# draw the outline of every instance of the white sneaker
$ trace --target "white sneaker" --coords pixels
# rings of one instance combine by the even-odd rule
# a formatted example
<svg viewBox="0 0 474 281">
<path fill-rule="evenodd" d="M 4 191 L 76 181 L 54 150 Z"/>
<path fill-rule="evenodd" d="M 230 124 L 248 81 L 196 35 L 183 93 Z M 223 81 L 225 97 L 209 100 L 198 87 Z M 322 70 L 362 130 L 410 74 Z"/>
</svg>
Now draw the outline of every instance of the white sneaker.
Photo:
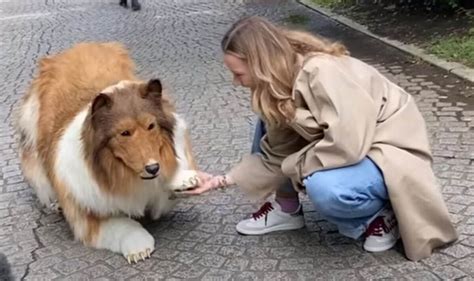
<svg viewBox="0 0 474 281">
<path fill-rule="evenodd" d="M 367 228 L 365 235 L 366 235 L 366 239 L 363 246 L 366 251 L 373 252 L 380 252 L 388 250 L 392 248 L 397 242 L 400 237 L 397 220 L 393 212 L 390 208 L 386 208 L 386 209 L 382 211 L 380 215 L 371 222 Z"/>
<path fill-rule="evenodd" d="M 305 224 L 301 204 L 294 213 L 286 213 L 282 211 L 280 206 L 277 202 L 273 201 L 271 202 L 266 202 L 256 213 L 252 214 L 252 218 L 241 221 L 237 224 L 236 229 L 238 233 L 246 235 L 259 235 L 282 230 L 293 230 L 302 228 Z"/>
</svg>

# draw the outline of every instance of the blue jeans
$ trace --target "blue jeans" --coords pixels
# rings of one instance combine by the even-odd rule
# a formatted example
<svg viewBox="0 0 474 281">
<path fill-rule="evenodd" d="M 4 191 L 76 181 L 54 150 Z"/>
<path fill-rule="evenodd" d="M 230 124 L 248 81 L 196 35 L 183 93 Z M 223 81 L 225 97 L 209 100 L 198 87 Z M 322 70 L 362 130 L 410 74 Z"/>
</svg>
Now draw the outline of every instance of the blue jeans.
<svg viewBox="0 0 474 281">
<path fill-rule="evenodd" d="M 360 237 L 364 232 L 367 226 L 382 210 L 387 205 L 389 201 L 388 195 L 382 173 L 373 161 L 366 157 L 363 160 L 356 164 L 339 168 L 331 169 L 316 172 L 302 180 L 309 198 L 314 205 L 316 209 L 324 219 L 336 225 L 340 233 L 346 236 L 356 239 Z M 260 141 L 265 133 L 265 128 L 263 123 L 260 119 L 256 127 L 252 148 L 252 153 L 261 153 Z M 290 181 L 282 186 L 278 190 L 288 193 L 294 191 Z"/>
</svg>

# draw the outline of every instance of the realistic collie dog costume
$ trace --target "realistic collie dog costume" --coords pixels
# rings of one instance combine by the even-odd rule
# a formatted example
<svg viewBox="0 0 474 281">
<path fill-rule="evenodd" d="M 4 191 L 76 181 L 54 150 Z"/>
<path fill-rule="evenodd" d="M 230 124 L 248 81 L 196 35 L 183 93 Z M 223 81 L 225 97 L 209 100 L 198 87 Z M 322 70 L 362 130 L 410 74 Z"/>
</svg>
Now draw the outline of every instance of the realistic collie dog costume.
<svg viewBox="0 0 474 281">
<path fill-rule="evenodd" d="M 197 184 L 196 167 L 193 159 L 189 137 L 184 120 L 178 116 L 168 96 L 163 92 L 161 83 L 157 78 L 143 83 L 134 76 L 134 66 L 125 49 L 117 43 L 82 43 L 60 54 L 40 60 L 39 73 L 21 104 L 18 128 L 20 135 L 20 153 L 22 170 L 41 202 L 47 205 L 57 201 L 76 238 L 93 247 L 106 249 L 123 254 L 129 262 L 147 258 L 154 249 L 154 238 L 137 222 L 130 218 L 143 216 L 147 210 L 155 220 L 174 206 L 173 191 L 177 189 L 189 188 Z"/>
</svg>

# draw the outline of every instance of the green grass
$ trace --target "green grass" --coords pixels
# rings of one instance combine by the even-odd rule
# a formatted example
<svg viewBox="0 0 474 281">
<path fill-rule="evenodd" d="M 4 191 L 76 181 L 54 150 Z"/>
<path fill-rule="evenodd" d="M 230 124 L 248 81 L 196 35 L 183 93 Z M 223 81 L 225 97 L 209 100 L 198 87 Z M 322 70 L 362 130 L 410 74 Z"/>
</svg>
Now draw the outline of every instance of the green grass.
<svg viewBox="0 0 474 281">
<path fill-rule="evenodd" d="M 298 24 L 302 25 L 306 24 L 309 20 L 309 17 L 305 15 L 294 14 L 292 15 L 291 15 L 286 18 L 286 22 L 293 24 Z"/>
<path fill-rule="evenodd" d="M 427 43 L 422 44 L 427 51 L 441 58 L 451 61 L 459 62 L 469 67 L 474 67 L 474 28 L 471 28 L 468 34 L 461 36 L 460 35 L 445 37 L 434 40 L 427 38 Z M 310 0 L 316 5 L 330 9 L 335 9 L 349 6 L 355 3 L 355 0 Z"/>
<path fill-rule="evenodd" d="M 438 56 L 452 61 L 456 61 L 464 64 L 471 67 L 474 67 L 474 29 L 471 29 L 468 35 L 463 36 L 444 38 L 436 41 L 429 49 L 429 51 Z"/>
<path fill-rule="evenodd" d="M 349 1 L 347 0 L 310 0 L 317 5 L 321 6 L 322 7 L 331 8 L 345 3 Z"/>
</svg>

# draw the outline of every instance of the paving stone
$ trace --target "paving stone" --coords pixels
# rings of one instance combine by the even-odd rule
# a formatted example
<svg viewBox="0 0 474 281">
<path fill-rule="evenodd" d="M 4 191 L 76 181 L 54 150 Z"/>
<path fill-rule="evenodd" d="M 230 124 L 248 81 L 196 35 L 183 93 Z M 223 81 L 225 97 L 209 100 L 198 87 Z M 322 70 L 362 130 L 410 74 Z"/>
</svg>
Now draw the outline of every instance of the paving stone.
<svg viewBox="0 0 474 281">
<path fill-rule="evenodd" d="M 226 263 L 224 264 L 223 268 L 224 268 L 231 271 L 240 271 L 238 272 L 244 271 L 247 267 L 250 261 L 246 258 L 234 258 L 232 259 L 228 259 Z"/>
<path fill-rule="evenodd" d="M 243 271 L 238 274 L 235 275 L 235 280 L 262 280 L 264 274 L 261 272 Z"/>
<path fill-rule="evenodd" d="M 89 280 L 90 278 L 87 274 L 79 272 L 68 276 L 68 280 L 81 281 Z"/>
<path fill-rule="evenodd" d="M 426 270 L 429 269 L 426 265 L 420 262 L 405 261 L 407 262 L 403 262 L 396 264 L 388 265 L 392 268 L 399 272 L 404 276 L 409 273 L 417 272 L 421 272 Z"/>
<path fill-rule="evenodd" d="M 218 253 L 223 246 L 218 245 L 200 244 L 193 249 L 196 251 L 201 253 L 205 253 L 214 254 Z"/>
<path fill-rule="evenodd" d="M 313 258 L 294 258 L 290 259 L 282 259 L 280 262 L 279 269 L 284 271 L 289 270 L 310 270 L 314 268 L 314 262 Z"/>
<path fill-rule="evenodd" d="M 447 265 L 449 266 L 443 266 L 435 269 L 434 272 L 437 275 L 443 280 L 451 280 L 458 279 L 464 277 L 466 277 L 466 273 L 460 270 L 453 266 Z"/>
<path fill-rule="evenodd" d="M 215 254 L 207 254 L 205 255 L 200 257 L 198 264 L 199 264 L 205 267 L 210 267 L 219 268 L 223 265 L 226 260 L 227 259 L 223 257 Z"/>
<path fill-rule="evenodd" d="M 436 275 L 429 271 L 419 271 L 421 272 L 411 273 L 410 274 L 403 276 L 409 280 L 417 280 L 415 281 L 422 280 L 426 281 L 435 280 L 442 280 L 436 276 Z"/>
<path fill-rule="evenodd" d="M 473 268 L 474 261 L 474 257 L 470 256 L 472 257 L 467 257 L 463 259 L 461 259 L 453 263 L 452 265 L 458 268 L 470 276 L 474 276 L 474 266 Z"/>
<path fill-rule="evenodd" d="M 90 267 L 82 271 L 85 273 L 89 276 L 93 278 L 104 277 L 106 276 L 113 271 L 111 268 L 105 265 L 100 264 L 92 267 Z"/>
<path fill-rule="evenodd" d="M 206 268 L 199 265 L 190 265 L 188 266 L 183 266 L 178 269 L 173 275 L 173 276 L 186 279 L 197 278 L 201 277 L 205 272 Z"/>
<path fill-rule="evenodd" d="M 53 268 L 60 273 L 67 276 L 68 275 L 74 272 L 76 272 L 87 267 L 89 265 L 85 262 L 81 261 L 77 259 L 72 259 L 60 263 L 54 266 Z"/>
<path fill-rule="evenodd" d="M 216 281 L 220 281 L 223 280 L 223 281 L 227 280 L 231 280 L 231 279 L 233 272 L 228 271 L 219 269 L 210 269 L 202 278 L 202 280 Z"/>
<path fill-rule="evenodd" d="M 232 243 L 235 239 L 235 237 L 230 235 L 218 234 L 220 235 L 216 235 L 208 239 L 206 243 L 207 243 L 215 245 L 231 245 Z"/>
<path fill-rule="evenodd" d="M 120 269 L 115 270 L 110 274 L 107 276 L 115 280 L 126 280 L 132 276 L 140 272 L 132 267 L 121 267 Z"/>
<path fill-rule="evenodd" d="M 187 265 L 194 264 L 199 258 L 200 260 L 200 256 L 198 253 L 188 252 L 181 252 L 176 258 L 177 261 L 182 263 L 185 264 L 189 264 Z"/>
<path fill-rule="evenodd" d="M 56 278 L 60 276 L 60 275 L 49 268 L 48 268 L 43 271 L 44 272 L 38 273 L 33 272 L 27 276 L 25 276 L 25 280 L 51 280 Z"/>
<path fill-rule="evenodd" d="M 278 262 L 278 260 L 272 259 L 252 259 L 250 263 L 250 267 L 249 268 L 250 270 L 263 271 L 271 271 L 276 269 L 276 266 Z"/>
</svg>

